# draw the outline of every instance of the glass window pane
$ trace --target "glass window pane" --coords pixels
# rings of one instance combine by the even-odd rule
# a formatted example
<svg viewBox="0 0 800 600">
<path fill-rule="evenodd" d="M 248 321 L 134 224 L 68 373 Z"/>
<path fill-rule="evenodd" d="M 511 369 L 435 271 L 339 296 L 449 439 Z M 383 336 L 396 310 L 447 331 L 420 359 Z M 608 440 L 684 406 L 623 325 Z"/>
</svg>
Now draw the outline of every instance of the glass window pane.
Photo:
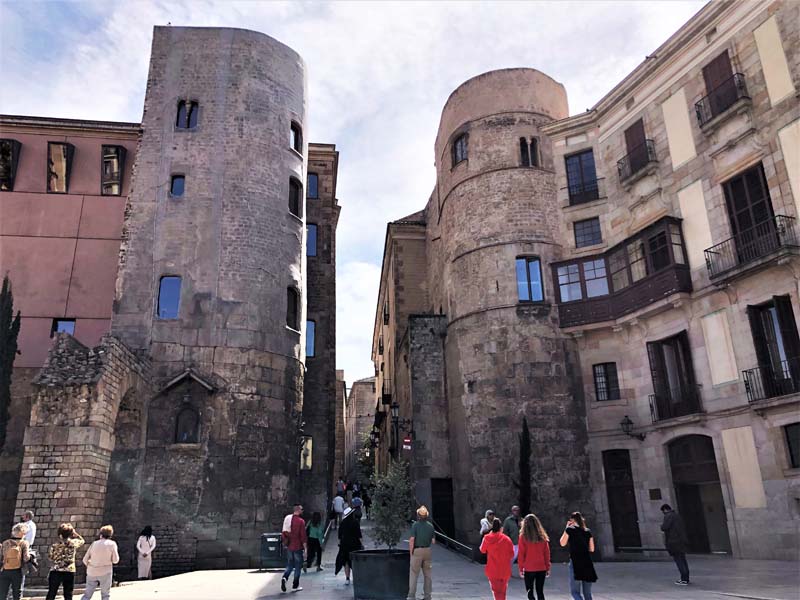
<svg viewBox="0 0 800 600">
<path fill-rule="evenodd" d="M 75 319 L 54 319 L 51 330 L 51 337 L 56 333 L 67 333 L 74 336 L 75 326 Z"/>
<path fill-rule="evenodd" d="M 171 183 L 170 194 L 173 197 L 182 197 L 184 193 L 185 181 L 185 177 L 181 175 L 176 175 L 172 177 Z"/>
<path fill-rule="evenodd" d="M 67 175 L 68 147 L 66 144 L 54 143 L 48 143 L 48 191 L 52 192 L 67 193 Z"/>
<path fill-rule="evenodd" d="M 307 196 L 310 198 L 318 198 L 318 175 L 315 173 L 308 173 L 308 183 Z"/>
<path fill-rule="evenodd" d="M 619 291 L 628 286 L 630 282 L 628 276 L 626 256 L 624 248 L 612 253 L 609 257 L 609 266 L 611 273 L 613 288 L 614 291 Z"/>
<path fill-rule="evenodd" d="M 519 300 L 524 301 L 530 301 L 530 291 L 527 271 L 526 258 L 516 258 L 516 271 L 518 294 Z"/>
<path fill-rule="evenodd" d="M 686 264 L 686 262 L 682 244 L 679 225 L 671 224 L 670 227 L 670 231 L 674 260 L 676 264 Z"/>
<path fill-rule="evenodd" d="M 301 217 L 301 188 L 299 183 L 295 179 L 291 179 L 289 186 L 289 200 L 288 204 L 290 212 L 296 216 Z"/>
<path fill-rule="evenodd" d="M 306 340 L 306 356 L 311 357 L 315 356 L 315 321 L 307 321 Z"/>
<path fill-rule="evenodd" d="M 654 271 L 658 271 L 670 265 L 669 252 L 667 246 L 667 238 L 666 233 L 662 231 L 653 236 L 648 239 L 648 251 L 649 249 L 651 263 Z"/>
<path fill-rule="evenodd" d="M 307 226 L 307 256 L 317 256 L 317 225 L 309 223 Z"/>
<path fill-rule="evenodd" d="M 300 326 L 299 321 L 299 293 L 293 288 L 287 288 L 287 324 L 291 329 L 299 330 Z"/>
<path fill-rule="evenodd" d="M 602 238 L 599 217 L 575 222 L 574 227 L 575 240 L 576 248 L 585 247 L 602 243 Z"/>
<path fill-rule="evenodd" d="M 605 263 L 602 259 L 583 262 L 584 276 L 586 283 L 586 289 L 587 297 L 594 297 L 607 295 L 609 291 Z"/>
<path fill-rule="evenodd" d="M 195 128 L 197 124 L 199 108 L 197 102 L 193 102 L 189 104 L 188 125 L 189 128 Z"/>
<path fill-rule="evenodd" d="M 176 128 L 186 128 L 187 124 L 187 111 L 186 102 L 182 101 L 178 103 L 178 107 L 176 119 Z"/>
<path fill-rule="evenodd" d="M 557 271 L 561 301 L 564 302 L 579 300 L 582 298 L 582 294 L 580 282 L 579 268 L 577 264 L 573 264 L 560 267 L 558 267 Z"/>
<path fill-rule="evenodd" d="M 541 272 L 540 263 L 539 259 L 529 259 L 527 261 L 528 273 L 530 281 L 530 293 L 532 301 L 543 301 L 543 292 Z"/>
<path fill-rule="evenodd" d="M 627 248 L 629 261 L 631 269 L 631 273 L 633 282 L 639 281 L 647 275 L 647 267 L 645 259 L 644 244 L 643 240 L 635 240 L 628 244 Z"/>
<path fill-rule="evenodd" d="M 608 400 L 608 389 L 605 366 L 604 364 L 593 365 L 594 381 L 597 401 L 603 401 Z"/>
<path fill-rule="evenodd" d="M 178 318 L 180 299 L 181 278 L 176 276 L 166 276 L 161 278 L 160 283 L 158 299 L 158 319 L 173 319 Z"/>
</svg>

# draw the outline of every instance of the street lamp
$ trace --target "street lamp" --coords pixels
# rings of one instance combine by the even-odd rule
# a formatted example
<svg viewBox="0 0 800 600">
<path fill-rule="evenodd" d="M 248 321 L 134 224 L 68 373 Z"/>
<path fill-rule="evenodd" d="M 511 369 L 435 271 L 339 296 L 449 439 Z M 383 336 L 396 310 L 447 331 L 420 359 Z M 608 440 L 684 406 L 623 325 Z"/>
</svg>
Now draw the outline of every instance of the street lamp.
<svg viewBox="0 0 800 600">
<path fill-rule="evenodd" d="M 620 426 L 622 430 L 627 436 L 635 438 L 641 441 L 645 439 L 646 435 L 642 433 L 638 434 L 632 433 L 634 426 L 634 422 L 630 419 L 628 415 L 625 415 L 622 421 L 620 422 Z"/>
<path fill-rule="evenodd" d="M 393 428 L 394 440 L 394 449 L 393 456 L 396 458 L 399 454 L 400 446 L 399 433 L 400 429 L 410 432 L 413 438 L 413 421 L 410 419 L 399 419 L 399 403 L 395 400 L 390 406 L 390 410 Z"/>
</svg>

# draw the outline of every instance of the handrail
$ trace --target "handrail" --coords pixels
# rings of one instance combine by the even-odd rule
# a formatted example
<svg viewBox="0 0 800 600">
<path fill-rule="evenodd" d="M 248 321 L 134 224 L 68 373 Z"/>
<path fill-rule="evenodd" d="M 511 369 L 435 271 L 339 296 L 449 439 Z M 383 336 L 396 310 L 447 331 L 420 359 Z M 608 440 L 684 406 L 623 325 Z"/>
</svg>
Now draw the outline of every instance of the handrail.
<svg viewBox="0 0 800 600">
<path fill-rule="evenodd" d="M 746 394 L 749 402 L 753 402 L 793 394 L 800 393 L 800 358 L 791 358 L 776 365 L 762 365 L 742 371 Z"/>
<path fill-rule="evenodd" d="M 724 112 L 740 99 L 745 98 L 749 98 L 743 73 L 735 73 L 728 79 L 721 83 L 695 104 L 696 117 L 699 124 L 702 127 Z"/>
<path fill-rule="evenodd" d="M 628 179 L 640 171 L 649 164 L 657 161 L 654 140 L 647 139 L 642 143 L 630 150 L 630 152 L 617 162 L 619 180 L 623 181 Z"/>
</svg>

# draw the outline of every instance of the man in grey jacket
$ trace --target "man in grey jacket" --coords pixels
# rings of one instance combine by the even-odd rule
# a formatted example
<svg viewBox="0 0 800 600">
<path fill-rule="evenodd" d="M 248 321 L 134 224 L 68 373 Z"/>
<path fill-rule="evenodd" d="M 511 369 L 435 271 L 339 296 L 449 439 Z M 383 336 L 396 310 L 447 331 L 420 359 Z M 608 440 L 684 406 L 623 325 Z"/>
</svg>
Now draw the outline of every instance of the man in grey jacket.
<svg viewBox="0 0 800 600">
<path fill-rule="evenodd" d="M 665 546 L 675 562 L 680 574 L 680 579 L 676 581 L 676 585 L 689 585 L 689 569 L 685 554 L 688 546 L 688 541 L 683 521 L 679 514 L 673 510 L 669 504 L 662 504 L 661 509 L 664 519 L 660 529 L 664 532 Z"/>
<path fill-rule="evenodd" d="M 514 547 L 514 555 L 511 562 L 512 568 L 512 578 L 514 571 L 513 565 L 518 556 L 520 525 L 520 507 L 515 505 L 511 507 L 511 513 L 503 522 L 502 532 L 510 538 Z"/>
</svg>

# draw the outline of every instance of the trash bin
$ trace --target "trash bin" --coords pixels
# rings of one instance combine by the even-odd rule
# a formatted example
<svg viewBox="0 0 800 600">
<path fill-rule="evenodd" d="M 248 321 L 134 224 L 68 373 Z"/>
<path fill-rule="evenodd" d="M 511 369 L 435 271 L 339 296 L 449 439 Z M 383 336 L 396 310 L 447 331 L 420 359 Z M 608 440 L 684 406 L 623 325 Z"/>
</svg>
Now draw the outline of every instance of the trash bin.
<svg viewBox="0 0 800 600">
<path fill-rule="evenodd" d="M 284 550 L 282 540 L 282 536 L 279 531 L 278 533 L 265 533 L 261 535 L 260 552 L 260 569 L 285 567 Z"/>
</svg>

